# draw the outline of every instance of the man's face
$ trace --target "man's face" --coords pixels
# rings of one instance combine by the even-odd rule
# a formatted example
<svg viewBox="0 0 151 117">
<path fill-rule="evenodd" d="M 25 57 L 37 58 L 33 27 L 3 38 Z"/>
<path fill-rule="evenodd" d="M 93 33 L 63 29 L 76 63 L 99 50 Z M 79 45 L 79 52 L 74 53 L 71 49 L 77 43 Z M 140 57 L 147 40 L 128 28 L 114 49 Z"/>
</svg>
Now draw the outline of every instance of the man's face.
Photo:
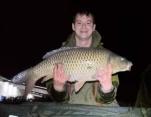
<svg viewBox="0 0 151 117">
<path fill-rule="evenodd" d="M 78 14 L 75 19 L 75 23 L 72 23 L 72 26 L 73 32 L 74 30 L 76 35 L 75 36 L 79 39 L 83 40 L 88 39 L 92 36 L 92 34 L 95 29 L 95 24 L 93 23 L 93 19 L 91 15 L 87 16 L 88 15 L 82 15 Z"/>
</svg>

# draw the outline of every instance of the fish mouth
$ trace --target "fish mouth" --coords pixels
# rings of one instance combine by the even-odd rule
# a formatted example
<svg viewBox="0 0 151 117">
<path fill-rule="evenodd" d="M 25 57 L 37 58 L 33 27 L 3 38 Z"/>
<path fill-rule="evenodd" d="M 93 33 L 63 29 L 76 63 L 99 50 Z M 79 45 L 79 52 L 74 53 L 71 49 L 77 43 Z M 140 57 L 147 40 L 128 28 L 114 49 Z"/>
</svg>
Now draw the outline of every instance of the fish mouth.
<svg viewBox="0 0 151 117">
<path fill-rule="evenodd" d="M 129 62 L 127 66 L 127 68 L 130 72 L 133 65 L 132 62 Z"/>
</svg>

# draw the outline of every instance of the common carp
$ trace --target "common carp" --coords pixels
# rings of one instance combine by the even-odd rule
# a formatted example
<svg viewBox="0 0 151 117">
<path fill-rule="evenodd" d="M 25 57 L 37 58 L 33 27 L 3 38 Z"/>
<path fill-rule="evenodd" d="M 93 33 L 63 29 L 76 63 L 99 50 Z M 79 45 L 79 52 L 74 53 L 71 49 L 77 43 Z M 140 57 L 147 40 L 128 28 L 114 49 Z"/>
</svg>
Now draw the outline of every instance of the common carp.
<svg viewBox="0 0 151 117">
<path fill-rule="evenodd" d="M 132 62 L 123 57 L 122 57 L 117 54 L 116 54 L 109 50 L 104 48 L 100 49 L 93 48 L 73 47 L 64 47 L 66 48 L 57 49 L 47 53 L 44 57 L 44 60 L 36 65 L 30 68 L 26 71 L 26 75 L 27 79 L 26 82 L 25 95 L 26 95 L 31 92 L 36 82 L 37 81 L 41 78 L 44 78 L 44 81 L 48 80 L 53 78 L 53 71 L 54 65 L 58 63 L 62 63 L 64 66 L 64 68 L 65 74 L 69 76 L 69 82 L 75 82 L 75 90 L 76 92 L 79 91 L 86 81 L 95 81 L 97 80 L 95 76 L 96 76 L 96 72 L 98 69 L 102 69 L 102 70 L 109 64 L 113 65 L 112 66 L 112 74 L 118 73 L 119 72 L 128 71 L 131 69 L 132 63 Z"/>
</svg>

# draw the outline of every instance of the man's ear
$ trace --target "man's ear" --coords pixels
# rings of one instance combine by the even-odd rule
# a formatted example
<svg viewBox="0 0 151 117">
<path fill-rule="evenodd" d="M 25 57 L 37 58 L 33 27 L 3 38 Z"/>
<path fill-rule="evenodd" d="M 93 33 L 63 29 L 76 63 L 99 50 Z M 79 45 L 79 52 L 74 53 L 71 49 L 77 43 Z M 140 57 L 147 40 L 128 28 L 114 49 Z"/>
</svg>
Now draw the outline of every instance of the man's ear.
<svg viewBox="0 0 151 117">
<path fill-rule="evenodd" d="M 73 22 L 72 25 L 72 30 L 75 31 L 75 26 Z"/>
<path fill-rule="evenodd" d="M 93 30 L 94 32 L 96 28 L 96 24 L 94 24 L 93 26 Z"/>
</svg>

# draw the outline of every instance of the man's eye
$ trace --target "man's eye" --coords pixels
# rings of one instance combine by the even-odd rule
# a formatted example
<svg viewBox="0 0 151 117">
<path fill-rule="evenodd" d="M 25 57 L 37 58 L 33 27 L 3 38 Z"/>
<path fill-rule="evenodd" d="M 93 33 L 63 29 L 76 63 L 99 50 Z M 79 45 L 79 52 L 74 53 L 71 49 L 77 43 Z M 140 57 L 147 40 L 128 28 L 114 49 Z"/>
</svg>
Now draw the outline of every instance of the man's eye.
<svg viewBox="0 0 151 117">
<path fill-rule="evenodd" d="M 88 21 L 87 25 L 91 25 L 93 23 L 89 22 Z"/>
</svg>

